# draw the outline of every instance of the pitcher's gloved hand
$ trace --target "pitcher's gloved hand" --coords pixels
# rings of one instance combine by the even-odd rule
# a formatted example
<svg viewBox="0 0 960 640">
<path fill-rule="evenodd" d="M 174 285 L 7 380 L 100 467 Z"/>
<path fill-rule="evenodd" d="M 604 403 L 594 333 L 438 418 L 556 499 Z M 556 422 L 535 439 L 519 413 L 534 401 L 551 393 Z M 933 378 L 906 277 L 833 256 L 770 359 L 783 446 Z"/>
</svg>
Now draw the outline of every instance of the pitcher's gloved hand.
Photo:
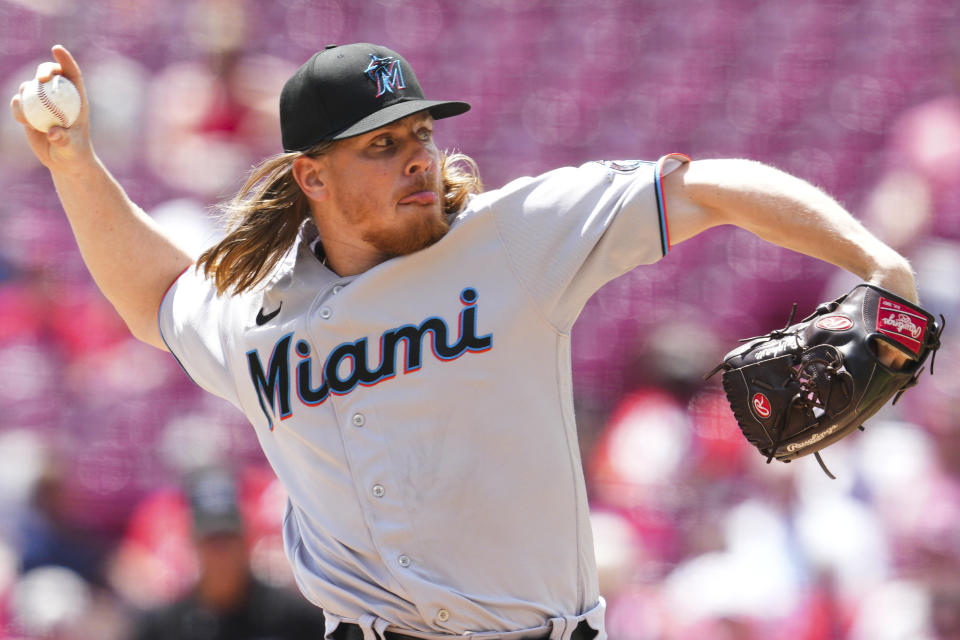
<svg viewBox="0 0 960 640">
<path fill-rule="evenodd" d="M 721 370 L 724 389 L 744 436 L 770 461 L 775 458 L 785 462 L 813 453 L 830 478 L 818 451 L 853 432 L 895 395 L 894 404 L 905 390 L 916 385 L 926 359 L 940 347 L 940 336 L 945 322 L 942 315 L 939 322 L 925 309 L 877 286 L 862 283 L 841 298 L 819 305 L 814 313 L 792 326 L 794 307 L 786 328 L 741 341 L 747 343 L 727 353 L 722 362 L 707 377 Z M 889 367 L 890 355 L 878 356 L 881 347 L 888 352 L 892 349 L 908 357 L 901 368 Z"/>
</svg>

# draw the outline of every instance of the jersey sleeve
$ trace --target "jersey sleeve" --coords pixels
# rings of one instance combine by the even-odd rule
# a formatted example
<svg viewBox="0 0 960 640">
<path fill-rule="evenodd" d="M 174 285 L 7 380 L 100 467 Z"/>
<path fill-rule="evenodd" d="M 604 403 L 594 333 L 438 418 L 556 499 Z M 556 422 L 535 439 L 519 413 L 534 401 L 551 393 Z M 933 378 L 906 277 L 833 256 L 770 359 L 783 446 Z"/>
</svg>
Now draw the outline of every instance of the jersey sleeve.
<svg viewBox="0 0 960 640">
<path fill-rule="evenodd" d="M 175 280 L 165 294 L 159 310 L 159 326 L 162 338 L 167 347 L 190 378 L 202 388 L 239 406 L 239 401 L 227 358 L 222 325 L 222 319 L 227 316 L 225 308 L 231 301 L 231 296 L 217 296 L 215 286 L 191 265 Z"/>
<path fill-rule="evenodd" d="M 489 195 L 487 203 L 516 276 L 553 327 L 560 331 L 567 332 L 589 298 L 605 283 L 639 265 L 653 263 L 666 255 L 670 248 L 666 203 L 662 193 L 662 178 L 690 159 L 685 156 L 673 153 L 655 162 L 633 160 L 590 162 L 578 167 L 561 168 L 535 178 L 522 178 Z"/>
</svg>

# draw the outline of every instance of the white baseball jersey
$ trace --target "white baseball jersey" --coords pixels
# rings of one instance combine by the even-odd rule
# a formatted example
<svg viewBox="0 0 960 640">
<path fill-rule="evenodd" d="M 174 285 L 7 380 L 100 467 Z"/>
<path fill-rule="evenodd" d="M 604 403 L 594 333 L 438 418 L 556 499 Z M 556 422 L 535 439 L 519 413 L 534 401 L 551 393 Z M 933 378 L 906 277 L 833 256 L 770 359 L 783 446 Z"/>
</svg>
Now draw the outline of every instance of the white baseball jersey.
<svg viewBox="0 0 960 640">
<path fill-rule="evenodd" d="M 669 155 L 658 162 L 593 162 L 515 181 L 502 188 L 474 196 L 439 243 L 410 255 L 389 260 L 357 276 L 341 277 L 326 268 L 310 248 L 316 232 L 311 224 L 265 284 L 250 293 L 218 297 L 212 284 L 191 267 L 171 286 L 160 308 L 160 327 L 167 345 L 195 382 L 239 407 L 253 424 L 267 458 L 290 496 L 282 528 L 286 551 L 301 591 L 327 613 L 329 635 L 342 619 L 362 625 L 367 640 L 386 629 L 427 637 L 452 634 L 502 638 L 547 637 L 566 640 L 584 618 L 603 637 L 603 602 L 598 589 L 587 500 L 576 434 L 571 387 L 570 329 L 586 302 L 604 283 L 632 268 L 659 260 L 669 248 L 659 178 L 686 158 Z"/>
</svg>

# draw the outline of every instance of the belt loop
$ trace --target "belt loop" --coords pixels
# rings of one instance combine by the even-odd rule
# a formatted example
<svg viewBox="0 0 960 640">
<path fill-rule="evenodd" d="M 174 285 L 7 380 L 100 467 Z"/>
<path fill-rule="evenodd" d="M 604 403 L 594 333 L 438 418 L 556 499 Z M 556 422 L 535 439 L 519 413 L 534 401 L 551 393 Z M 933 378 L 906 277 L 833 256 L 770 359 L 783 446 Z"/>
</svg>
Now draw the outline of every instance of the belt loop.
<svg viewBox="0 0 960 640">
<path fill-rule="evenodd" d="M 587 612 L 584 618 L 590 628 L 598 633 L 593 640 L 607 640 L 607 634 L 605 624 L 605 618 L 606 604 L 605 599 L 601 596 L 598 601 L 598 605 L 591 610 Z"/>
<path fill-rule="evenodd" d="M 340 617 L 335 615 L 324 609 L 323 611 L 324 619 L 324 640 L 332 639 L 337 629 L 340 625 L 342 621 Z"/>
<path fill-rule="evenodd" d="M 377 618 L 373 624 L 373 628 L 380 640 L 386 640 L 386 629 L 389 623 L 383 619 Z"/>
<path fill-rule="evenodd" d="M 375 616 L 367 614 L 360 617 L 358 621 L 358 625 L 362 631 L 364 640 L 383 640 L 382 636 L 378 637 L 378 636 L 373 626 L 377 624 L 378 620 Z"/>
<path fill-rule="evenodd" d="M 551 631 L 550 630 L 549 640 L 569 640 L 569 634 L 566 633 L 567 621 L 565 617 L 556 617 L 550 619 Z"/>
<path fill-rule="evenodd" d="M 549 640 L 571 640 L 579 627 L 580 621 L 586 619 L 582 616 L 571 616 L 567 616 L 552 618 L 550 621 L 552 628 L 549 636 Z"/>
</svg>

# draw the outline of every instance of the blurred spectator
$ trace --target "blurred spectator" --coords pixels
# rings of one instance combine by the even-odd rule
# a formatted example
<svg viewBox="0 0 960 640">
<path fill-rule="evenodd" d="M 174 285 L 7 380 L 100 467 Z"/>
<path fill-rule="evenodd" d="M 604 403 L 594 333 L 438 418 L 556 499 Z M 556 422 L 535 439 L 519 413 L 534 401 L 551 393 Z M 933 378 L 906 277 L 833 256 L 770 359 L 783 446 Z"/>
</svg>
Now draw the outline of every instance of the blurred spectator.
<svg viewBox="0 0 960 640">
<path fill-rule="evenodd" d="M 34 637 L 64 639 L 77 637 L 70 632 L 81 624 L 85 613 L 91 606 L 92 595 L 88 584 L 76 573 L 64 567 L 48 566 L 27 571 L 14 586 L 9 604 L 14 629 Z"/>
<path fill-rule="evenodd" d="M 199 566 L 199 575 L 195 586 L 187 596 L 169 605 L 145 614 L 138 623 L 132 637 L 138 640 L 236 640 L 263 638 L 282 640 L 315 640 L 323 637 L 323 612 L 290 591 L 266 585 L 253 575 L 234 480 L 228 473 L 219 469 L 206 469 L 197 472 L 188 480 L 187 489 L 192 519 L 192 535 Z"/>
<path fill-rule="evenodd" d="M 945 579 L 932 585 L 931 617 L 933 630 L 938 640 L 960 640 L 960 578 L 955 570 L 951 579 Z"/>
<path fill-rule="evenodd" d="M 868 223 L 882 239 L 899 249 L 909 251 L 925 241 L 932 231 L 937 237 L 960 241 L 960 118 L 960 47 L 954 38 L 946 64 L 948 92 L 914 105 L 902 112 L 891 125 L 887 136 L 886 167 L 867 201 L 866 211 Z"/>
<path fill-rule="evenodd" d="M 18 534 L 21 558 L 21 572 L 26 573 L 40 567 L 56 566 L 69 569 L 85 582 L 99 586 L 105 585 L 102 564 L 107 548 L 93 534 L 78 527 L 71 516 L 71 497 L 61 465 L 53 460 L 49 460 L 34 484 L 28 508 L 20 523 Z"/>
<path fill-rule="evenodd" d="M 270 55 L 250 54 L 244 49 L 250 20 L 245 3 L 234 0 L 205 0 L 191 5 L 189 37 L 200 53 L 199 60 L 184 60 L 169 65 L 153 78 L 148 97 L 147 159 L 154 173 L 171 188 L 182 190 L 210 199 L 221 198 L 235 187 L 238 177 L 261 156 L 278 151 L 279 126 L 276 103 L 283 81 L 293 70 L 288 61 Z"/>
</svg>

